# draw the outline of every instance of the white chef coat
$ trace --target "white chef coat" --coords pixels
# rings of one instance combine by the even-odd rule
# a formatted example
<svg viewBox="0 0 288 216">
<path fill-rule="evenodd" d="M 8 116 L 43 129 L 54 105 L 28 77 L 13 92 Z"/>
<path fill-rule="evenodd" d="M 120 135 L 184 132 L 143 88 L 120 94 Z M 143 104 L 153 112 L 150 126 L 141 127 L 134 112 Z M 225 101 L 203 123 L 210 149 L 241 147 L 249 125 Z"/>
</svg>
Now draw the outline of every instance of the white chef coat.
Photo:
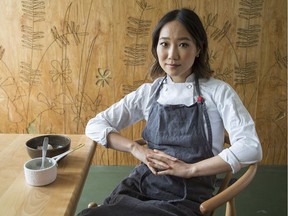
<svg viewBox="0 0 288 216">
<path fill-rule="evenodd" d="M 200 79 L 199 81 L 201 94 L 205 101 L 212 130 L 212 150 L 214 155 L 218 155 L 231 166 L 233 173 L 241 169 L 243 166 L 260 161 L 262 158 L 262 149 L 255 128 L 254 122 L 250 115 L 244 106 L 237 94 L 230 85 L 220 80 L 211 78 L 209 79 Z M 104 111 L 98 114 L 88 122 L 85 133 L 90 138 L 98 143 L 107 147 L 107 135 L 111 132 L 117 132 L 122 129 L 143 119 L 147 121 L 152 103 L 158 86 L 163 78 L 158 78 L 152 83 L 148 83 L 144 84 Z M 181 104 L 189 106 L 196 102 L 198 96 L 195 88 L 194 73 L 187 78 L 185 83 L 174 83 L 169 76 L 164 82 L 157 102 L 164 105 Z M 223 150 L 224 134 L 224 129 L 228 132 L 232 146 Z"/>
</svg>

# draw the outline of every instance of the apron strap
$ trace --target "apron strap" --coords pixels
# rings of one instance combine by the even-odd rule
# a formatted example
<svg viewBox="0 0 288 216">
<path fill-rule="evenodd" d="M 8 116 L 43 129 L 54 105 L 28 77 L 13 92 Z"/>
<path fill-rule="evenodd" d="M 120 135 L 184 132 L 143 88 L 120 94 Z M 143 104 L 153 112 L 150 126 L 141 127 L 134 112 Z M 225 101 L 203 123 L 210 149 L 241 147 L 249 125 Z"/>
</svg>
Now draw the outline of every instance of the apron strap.
<svg viewBox="0 0 288 216">
<path fill-rule="evenodd" d="M 160 81 L 156 90 L 155 99 L 157 100 L 159 96 L 161 88 L 167 77 L 167 75 L 164 76 L 166 77 L 162 77 L 164 78 Z"/>
<path fill-rule="evenodd" d="M 199 80 L 196 76 L 195 78 L 195 84 L 196 90 L 198 95 L 197 102 L 201 104 L 203 109 L 203 113 L 204 115 L 207 127 L 208 139 L 209 144 L 212 149 L 212 130 L 210 120 L 208 114 L 207 108 L 203 97 L 202 98 L 200 88 L 199 81 Z"/>
<path fill-rule="evenodd" d="M 212 148 L 212 130 L 210 121 L 209 116 L 207 111 L 207 107 L 206 107 L 204 99 L 201 95 L 200 87 L 199 82 L 198 76 L 197 78 L 195 75 L 195 83 L 196 91 L 198 95 L 197 103 L 200 103 L 202 105 L 204 117 L 206 122 L 207 128 L 208 138 L 208 142 L 211 148 Z M 167 75 L 165 75 L 165 76 L 160 82 L 156 91 L 155 98 L 157 100 L 159 96 L 160 92 L 160 90 L 163 84 L 167 78 Z"/>
</svg>

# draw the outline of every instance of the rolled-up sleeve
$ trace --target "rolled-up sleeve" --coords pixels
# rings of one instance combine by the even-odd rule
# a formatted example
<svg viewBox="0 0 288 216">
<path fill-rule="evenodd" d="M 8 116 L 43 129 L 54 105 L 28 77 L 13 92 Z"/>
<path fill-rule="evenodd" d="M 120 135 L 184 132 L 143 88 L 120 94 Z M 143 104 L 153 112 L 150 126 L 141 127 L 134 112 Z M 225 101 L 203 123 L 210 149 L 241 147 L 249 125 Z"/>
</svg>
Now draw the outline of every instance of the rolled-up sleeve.
<svg viewBox="0 0 288 216">
<path fill-rule="evenodd" d="M 106 138 L 108 134 L 112 132 L 117 132 L 118 134 L 118 131 L 107 122 L 103 116 L 103 113 L 99 113 L 97 116 L 89 120 L 85 130 L 86 137 L 87 136 L 98 143 L 106 147 L 108 147 L 107 144 L 107 140 Z"/>
</svg>

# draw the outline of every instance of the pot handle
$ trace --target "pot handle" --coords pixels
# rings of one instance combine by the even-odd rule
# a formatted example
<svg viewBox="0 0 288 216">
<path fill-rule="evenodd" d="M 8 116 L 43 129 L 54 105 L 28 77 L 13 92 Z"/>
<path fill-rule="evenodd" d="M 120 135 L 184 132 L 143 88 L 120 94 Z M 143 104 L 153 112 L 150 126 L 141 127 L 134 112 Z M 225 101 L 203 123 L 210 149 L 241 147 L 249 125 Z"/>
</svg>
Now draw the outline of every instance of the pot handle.
<svg viewBox="0 0 288 216">
<path fill-rule="evenodd" d="M 81 143 L 83 144 L 80 144 L 74 148 L 67 151 L 63 153 L 53 157 L 51 158 L 57 162 L 62 158 L 72 152 L 84 146 L 86 144 Z"/>
</svg>

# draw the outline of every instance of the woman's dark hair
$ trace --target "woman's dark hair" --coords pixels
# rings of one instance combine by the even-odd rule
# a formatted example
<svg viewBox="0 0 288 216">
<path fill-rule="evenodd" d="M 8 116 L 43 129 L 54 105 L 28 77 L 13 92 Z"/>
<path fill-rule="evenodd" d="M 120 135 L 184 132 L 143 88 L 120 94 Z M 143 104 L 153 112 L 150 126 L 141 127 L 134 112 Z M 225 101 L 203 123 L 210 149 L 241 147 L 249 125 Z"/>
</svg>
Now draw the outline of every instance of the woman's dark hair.
<svg viewBox="0 0 288 216">
<path fill-rule="evenodd" d="M 197 48 L 200 49 L 199 57 L 196 58 L 194 63 L 192 67 L 192 70 L 196 77 L 201 78 L 207 78 L 211 77 L 213 71 L 211 70 L 209 62 L 208 47 L 208 41 L 207 37 L 206 32 L 200 19 L 197 14 L 193 11 L 189 9 L 184 8 L 179 10 L 174 10 L 169 12 L 161 18 L 154 30 L 152 34 L 152 53 L 155 59 L 155 61 L 152 66 L 150 72 L 150 76 L 154 79 L 165 74 L 159 63 L 157 53 L 157 48 L 160 32 L 163 26 L 168 23 L 175 20 L 180 22 L 184 26 L 194 39 Z"/>
</svg>

